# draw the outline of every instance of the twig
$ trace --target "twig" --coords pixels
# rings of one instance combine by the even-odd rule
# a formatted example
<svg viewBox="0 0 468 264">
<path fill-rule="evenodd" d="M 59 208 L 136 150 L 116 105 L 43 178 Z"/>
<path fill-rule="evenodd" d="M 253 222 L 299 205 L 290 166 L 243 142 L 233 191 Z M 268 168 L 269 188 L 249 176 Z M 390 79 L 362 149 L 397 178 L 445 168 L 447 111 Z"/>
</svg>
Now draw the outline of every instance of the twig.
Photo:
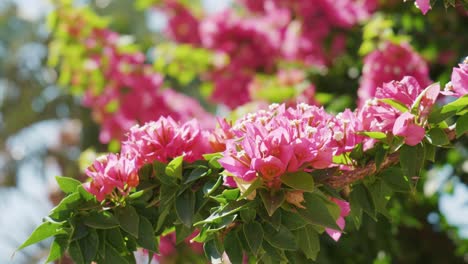
<svg viewBox="0 0 468 264">
<path fill-rule="evenodd" d="M 328 178 L 324 182 L 326 184 L 336 189 L 340 189 L 350 184 L 363 179 L 367 176 L 374 175 L 377 171 L 376 165 L 375 161 L 370 161 L 366 166 L 350 171 L 343 172 L 340 174 L 336 174 Z M 381 164 L 379 170 L 383 170 L 397 164 L 399 161 L 399 153 L 395 152 L 387 156 L 385 160 Z M 456 136 L 455 130 L 453 128 L 449 128 L 444 130 L 445 131 L 450 141 L 455 140 Z"/>
</svg>

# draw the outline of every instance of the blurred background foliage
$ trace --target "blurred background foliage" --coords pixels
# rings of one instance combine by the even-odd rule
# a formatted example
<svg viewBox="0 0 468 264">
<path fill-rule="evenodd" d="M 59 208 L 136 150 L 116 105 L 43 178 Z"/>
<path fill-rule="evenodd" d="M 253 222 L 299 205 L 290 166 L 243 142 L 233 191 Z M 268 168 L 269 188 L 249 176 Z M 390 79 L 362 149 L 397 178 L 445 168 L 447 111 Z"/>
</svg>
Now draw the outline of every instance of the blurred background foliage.
<svg viewBox="0 0 468 264">
<path fill-rule="evenodd" d="M 0 263 L 34 263 L 43 261 L 47 254 L 44 250 L 48 241 L 20 252 L 13 259 L 9 259 L 14 250 L 34 228 L 61 196 L 53 182 L 54 175 L 64 175 L 81 179 L 77 163 L 80 153 L 92 146 L 97 151 L 104 151 L 108 148 L 98 141 L 99 126 L 93 122 L 89 111 L 80 105 L 80 98 L 72 96 L 66 87 L 57 87 L 58 71 L 47 66 L 48 47 L 50 33 L 46 25 L 46 15 L 53 7 L 46 1 L 23 1 L 2 0 L 0 6 L 0 205 L 3 210 L 0 217 Z M 317 263 L 468 263 L 468 141 L 465 136 L 452 148 L 437 153 L 436 162 L 430 165 L 422 178 L 416 180 L 417 191 L 409 195 L 395 196 L 390 202 L 392 221 L 380 216 L 376 222 L 368 216 L 364 216 L 361 228 L 357 231 L 348 231 L 337 244 L 326 236 L 321 236 L 322 246 Z M 381 1 L 380 12 L 368 23 L 351 31 L 345 55 L 336 59 L 329 69 L 308 69 L 307 79 L 317 87 L 317 98 L 331 111 L 340 111 L 347 107 L 355 107 L 356 94 L 362 63 L 362 56 L 371 51 L 381 39 L 408 40 L 430 63 L 431 79 L 445 83 L 449 80 L 451 70 L 468 52 L 468 16 L 453 8 L 445 9 L 440 0 L 426 16 L 422 16 L 412 3 L 396 1 Z M 76 1 L 88 5 L 98 14 L 110 18 L 110 28 L 123 35 L 131 35 L 140 50 L 146 52 L 148 62 L 153 63 L 156 43 L 156 54 L 171 55 L 171 45 L 161 33 L 165 20 L 155 10 L 136 8 L 133 0 Z M 208 88 L 194 77 L 207 66 L 203 61 L 212 54 L 201 51 L 191 60 L 192 49 L 184 52 L 179 50 L 168 63 L 155 62 L 154 68 L 167 75 L 171 87 L 202 99 Z M 206 1 L 199 8 L 217 9 L 227 1 Z M 176 74 L 180 63 L 192 62 L 186 77 Z M 140 7 L 145 6 L 145 1 L 135 1 Z M 188 59 L 178 61 L 179 57 Z"/>
</svg>

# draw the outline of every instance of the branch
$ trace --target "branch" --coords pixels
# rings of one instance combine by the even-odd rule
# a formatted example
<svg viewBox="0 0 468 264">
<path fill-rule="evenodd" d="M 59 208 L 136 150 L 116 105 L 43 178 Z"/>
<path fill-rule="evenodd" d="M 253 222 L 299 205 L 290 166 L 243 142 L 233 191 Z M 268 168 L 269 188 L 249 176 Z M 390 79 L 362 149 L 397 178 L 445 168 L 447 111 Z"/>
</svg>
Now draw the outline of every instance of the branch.
<svg viewBox="0 0 468 264">
<path fill-rule="evenodd" d="M 377 171 L 376 164 L 373 160 L 365 166 L 351 171 L 342 172 L 344 173 L 337 175 L 333 175 L 325 180 L 325 184 L 326 184 L 336 189 L 340 189 L 364 178 L 369 175 L 374 175 Z M 379 171 L 384 170 L 390 167 L 399 163 L 399 153 L 395 152 L 387 156 L 380 166 Z M 445 129 L 445 131 L 450 141 L 456 139 L 456 135 L 454 129 Z"/>
</svg>

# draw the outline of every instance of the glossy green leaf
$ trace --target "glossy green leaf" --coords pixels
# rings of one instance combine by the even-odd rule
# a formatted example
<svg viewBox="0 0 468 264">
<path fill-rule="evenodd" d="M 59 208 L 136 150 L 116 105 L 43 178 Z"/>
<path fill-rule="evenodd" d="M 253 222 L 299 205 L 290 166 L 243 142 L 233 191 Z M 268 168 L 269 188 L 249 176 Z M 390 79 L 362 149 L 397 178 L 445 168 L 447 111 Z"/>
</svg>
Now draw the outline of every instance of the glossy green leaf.
<svg viewBox="0 0 468 264">
<path fill-rule="evenodd" d="M 273 227 L 268 224 L 264 226 L 264 239 L 270 244 L 274 247 L 285 250 L 296 250 L 298 249 L 298 245 L 294 236 L 286 227 L 282 226 L 281 225 L 278 231 Z"/>
<path fill-rule="evenodd" d="M 281 206 L 285 199 L 285 195 L 283 191 L 277 191 L 273 192 L 268 190 L 262 190 L 258 193 L 260 193 L 261 198 L 269 216 L 272 216 L 277 209 Z"/>
<path fill-rule="evenodd" d="M 327 227 L 338 230 L 340 230 L 339 226 L 336 223 L 336 218 L 339 216 L 334 217 L 335 212 L 331 212 L 327 205 L 329 204 L 322 197 L 315 193 L 304 193 L 304 201 L 303 205 L 307 208 L 304 209 L 300 208 L 297 209 L 298 214 L 306 221 L 309 223 L 322 226 Z"/>
<path fill-rule="evenodd" d="M 192 225 L 195 212 L 195 194 L 189 189 L 188 189 L 176 198 L 175 205 L 176 213 L 178 217 L 183 224 L 188 227 L 191 227 Z"/>
<path fill-rule="evenodd" d="M 361 132 L 357 132 L 357 134 L 362 135 L 375 139 L 379 140 L 383 140 L 387 138 L 387 134 L 386 134 L 382 132 L 378 132 L 365 131 Z"/>
<path fill-rule="evenodd" d="M 457 120 L 456 125 L 456 129 L 455 127 L 457 138 L 458 138 L 465 134 L 468 130 L 468 113 L 463 114 L 465 115 L 460 116 Z"/>
<path fill-rule="evenodd" d="M 420 171 L 424 164 L 425 156 L 425 152 L 423 146 L 420 144 L 413 146 L 403 145 L 400 149 L 400 164 L 404 175 L 410 178 L 420 175 Z"/>
<path fill-rule="evenodd" d="M 174 177 L 180 179 L 182 178 L 182 170 L 183 160 L 183 156 L 180 156 L 175 158 L 170 162 L 168 163 L 165 169 L 165 173 L 169 176 Z"/>
<path fill-rule="evenodd" d="M 393 191 L 398 192 L 407 192 L 411 191 L 411 187 L 410 183 L 408 179 L 403 173 L 401 169 L 397 167 L 392 167 L 380 173 L 381 176 L 383 180 Z"/>
<path fill-rule="evenodd" d="M 154 252 L 157 250 L 156 245 L 156 238 L 154 232 L 153 227 L 151 223 L 146 217 L 140 216 L 139 227 L 139 232 L 137 241 L 138 245 L 146 249 Z"/>
<path fill-rule="evenodd" d="M 83 218 L 83 223 L 88 226 L 93 228 L 100 229 L 109 229 L 114 228 L 119 226 L 119 222 L 117 218 L 114 215 L 107 211 L 105 211 L 100 213 L 96 212 L 92 212 L 87 216 Z"/>
<path fill-rule="evenodd" d="M 69 177 L 67 177 L 55 176 L 56 180 L 61 190 L 65 193 L 71 193 L 76 191 L 77 187 L 81 185 L 81 181 L 80 183 L 79 181 Z"/>
<path fill-rule="evenodd" d="M 78 241 L 74 241 L 70 243 L 68 250 L 68 252 L 70 256 L 75 264 L 85 264 L 85 262 L 84 257 L 79 244 Z"/>
<path fill-rule="evenodd" d="M 359 209 L 360 208 L 370 216 L 375 219 L 375 206 L 373 202 L 373 200 L 369 192 L 366 187 L 362 184 L 356 184 L 358 185 L 354 185 L 352 190 L 350 194 L 350 203 L 353 204 L 358 204 Z"/>
<path fill-rule="evenodd" d="M 219 249 L 218 249 L 214 240 L 210 240 L 204 244 L 204 250 L 205 254 L 212 264 L 213 263 L 222 263 L 221 258 L 222 260 L 222 255 Z"/>
<path fill-rule="evenodd" d="M 300 171 L 299 172 L 289 173 L 287 173 L 281 176 L 281 182 L 288 186 L 298 190 L 306 191 L 311 192 L 314 190 L 314 180 L 312 176 L 308 173 Z"/>
<path fill-rule="evenodd" d="M 68 240 L 67 236 L 65 236 L 59 235 L 58 237 L 57 235 L 51 245 L 50 250 L 46 263 L 54 262 L 56 260 L 62 257 L 64 253 L 68 247 Z"/>
<path fill-rule="evenodd" d="M 186 184 L 192 182 L 201 178 L 209 174 L 209 170 L 208 168 L 204 166 L 200 166 L 191 171 L 188 178 L 186 179 L 184 183 Z"/>
<path fill-rule="evenodd" d="M 447 135 L 446 134 L 443 129 L 436 127 L 429 130 L 427 135 L 431 143 L 432 144 L 438 146 L 443 146 L 449 144 L 450 142 Z"/>
<path fill-rule="evenodd" d="M 231 263 L 242 263 L 243 261 L 243 251 L 238 237 L 238 233 L 234 231 L 230 231 L 226 236 L 224 239 L 224 246 L 226 253 L 228 256 Z"/>
<path fill-rule="evenodd" d="M 261 224 L 257 222 L 249 222 L 251 223 L 244 224 L 243 227 L 243 231 L 248 244 L 251 250 L 251 252 L 255 255 L 257 255 L 261 245 L 263 241 L 264 233 L 263 229 Z"/>
<path fill-rule="evenodd" d="M 298 241 L 299 247 L 308 259 L 316 260 L 317 255 L 320 250 L 319 234 L 310 226 L 306 226 L 297 230 L 295 233 Z"/>
<path fill-rule="evenodd" d="M 57 220 L 64 220 L 69 218 L 71 212 L 81 204 L 82 204 L 81 199 L 81 195 L 77 192 L 73 193 L 72 193 L 64 198 L 60 202 L 57 206 L 52 209 L 50 213 L 50 217 Z"/>
<path fill-rule="evenodd" d="M 91 230 L 87 236 L 80 240 L 78 242 L 80 246 L 81 252 L 85 263 L 89 263 L 94 260 L 98 250 L 99 244 L 99 237 L 96 231 L 97 230 Z"/>
<path fill-rule="evenodd" d="M 55 235 L 62 234 L 66 234 L 66 232 L 63 228 L 63 223 L 44 222 L 35 229 L 29 237 L 18 249 L 19 250 L 20 250 L 28 246 L 39 242 L 45 239 Z"/>
<path fill-rule="evenodd" d="M 403 113 L 409 111 L 408 107 L 404 104 L 396 100 L 390 99 L 391 98 L 387 98 L 383 99 L 379 99 L 379 101 L 391 106 L 396 109 Z"/>
<path fill-rule="evenodd" d="M 133 206 L 127 204 L 125 207 L 119 207 L 115 209 L 115 213 L 116 217 L 118 220 L 121 228 L 136 238 L 138 238 L 139 230 L 139 216 L 137 212 Z"/>
</svg>

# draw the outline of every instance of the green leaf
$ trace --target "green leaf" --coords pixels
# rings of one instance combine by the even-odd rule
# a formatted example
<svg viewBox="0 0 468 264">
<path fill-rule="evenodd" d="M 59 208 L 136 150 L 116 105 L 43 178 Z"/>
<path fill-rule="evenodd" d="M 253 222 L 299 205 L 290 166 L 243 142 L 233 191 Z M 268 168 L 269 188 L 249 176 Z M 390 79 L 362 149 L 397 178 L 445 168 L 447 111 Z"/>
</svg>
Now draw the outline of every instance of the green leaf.
<svg viewBox="0 0 468 264">
<path fill-rule="evenodd" d="M 443 146 L 449 144 L 450 142 L 447 135 L 446 134 L 443 129 L 436 127 L 431 129 L 430 129 L 428 133 L 428 138 L 433 145 L 438 146 Z"/>
<path fill-rule="evenodd" d="M 287 173 L 281 176 L 281 181 L 286 185 L 295 189 L 304 191 L 311 192 L 314 190 L 314 180 L 312 176 L 308 173 L 300 171 L 299 172 L 289 173 Z"/>
<path fill-rule="evenodd" d="M 425 155 L 425 159 L 429 161 L 435 162 L 435 157 L 436 147 L 434 145 L 430 144 L 424 144 Z"/>
<path fill-rule="evenodd" d="M 189 189 L 184 192 L 176 198 L 175 205 L 176 213 L 178 217 L 183 224 L 188 227 L 191 227 L 193 222 L 193 218 L 195 213 L 195 194 Z"/>
<path fill-rule="evenodd" d="M 363 131 L 361 132 L 357 132 L 358 135 L 362 135 L 375 139 L 379 140 L 383 140 L 387 138 L 387 134 L 381 132 Z"/>
<path fill-rule="evenodd" d="M 243 263 L 243 251 L 238 237 L 238 233 L 234 231 L 230 231 L 226 236 L 224 240 L 224 247 L 227 254 L 231 263 Z"/>
<path fill-rule="evenodd" d="M 133 206 L 127 204 L 125 207 L 119 207 L 115 209 L 115 213 L 118 220 L 121 228 L 136 238 L 138 238 L 139 230 L 139 216 L 137 212 Z"/>
<path fill-rule="evenodd" d="M 109 229 L 114 228 L 119 226 L 119 222 L 117 218 L 109 212 L 105 211 L 100 213 L 96 212 L 91 212 L 89 216 L 84 217 L 83 222 L 86 225 L 93 228 L 100 229 Z"/>
<path fill-rule="evenodd" d="M 98 250 L 99 242 L 99 237 L 96 231 L 97 230 L 91 230 L 88 235 L 84 238 L 78 241 L 84 261 L 85 263 L 89 263 L 95 259 Z"/>
<path fill-rule="evenodd" d="M 283 191 L 273 191 L 275 192 L 268 190 L 261 190 L 260 193 L 261 198 L 269 216 L 272 216 L 277 209 L 281 206 L 285 199 L 285 195 Z"/>
<path fill-rule="evenodd" d="M 70 243 L 68 250 L 68 252 L 74 263 L 79 264 L 85 264 L 84 258 L 79 244 L 78 241 L 74 241 Z"/>
<path fill-rule="evenodd" d="M 304 209 L 300 208 L 297 209 L 298 214 L 306 221 L 312 224 L 318 225 L 331 228 L 336 230 L 340 230 L 339 226 L 336 223 L 338 216 L 334 217 L 334 213 L 329 208 L 331 202 L 325 200 L 319 195 L 315 193 L 304 193 L 304 201 L 303 205 L 307 208 Z M 336 203 L 334 206 L 337 207 Z"/>
<path fill-rule="evenodd" d="M 182 172 L 183 156 L 179 156 L 175 158 L 170 162 L 167 165 L 165 169 L 165 173 L 169 176 L 174 177 L 180 179 L 182 178 Z"/>
<path fill-rule="evenodd" d="M 468 131 L 468 113 L 465 113 L 465 114 L 461 116 L 457 119 L 456 126 L 456 133 L 458 139 L 460 137 Z"/>
<path fill-rule="evenodd" d="M 217 247 L 215 242 L 214 240 L 210 240 L 204 244 L 204 251 L 206 255 L 210 261 L 210 263 L 222 263 L 221 258 L 222 260 L 222 255 Z"/>
<path fill-rule="evenodd" d="M 468 96 L 464 96 L 450 103 L 445 105 L 440 108 L 434 108 L 432 112 L 430 114 L 428 119 L 430 123 L 435 124 L 437 124 L 445 120 L 450 117 L 451 117 L 464 110 L 468 107 Z"/>
<path fill-rule="evenodd" d="M 20 250 L 28 246 L 39 242 L 45 239 L 55 235 L 62 234 L 66 234 L 66 232 L 63 228 L 63 223 L 44 222 L 36 228 L 26 241 L 16 250 Z"/>
<path fill-rule="evenodd" d="M 63 254 L 68 247 L 68 240 L 67 236 L 65 236 L 59 235 L 58 237 L 57 235 L 51 245 L 50 251 L 47 260 L 44 262 L 48 263 L 53 262 L 63 256 Z"/>
<path fill-rule="evenodd" d="M 256 216 L 256 210 L 252 209 L 248 209 L 240 211 L 240 215 L 242 220 L 246 223 L 250 222 L 254 220 Z"/>
<path fill-rule="evenodd" d="M 264 233 L 263 229 L 261 224 L 257 222 L 249 222 L 251 223 L 244 224 L 243 229 L 244 234 L 251 251 L 254 255 L 257 255 L 261 245 L 263 241 Z"/>
<path fill-rule="evenodd" d="M 240 190 L 238 189 L 227 189 L 222 192 L 222 196 L 228 201 L 234 201 L 238 198 L 240 194 Z"/>
<path fill-rule="evenodd" d="M 208 168 L 204 166 L 200 166 L 191 171 L 191 172 L 189 175 L 189 176 L 184 183 L 186 184 L 192 182 L 201 178 L 209 174 L 209 170 Z"/>
<path fill-rule="evenodd" d="M 382 163 L 385 159 L 387 152 L 384 148 L 382 144 L 378 144 L 376 147 L 375 158 L 376 169 L 379 170 Z"/>
<path fill-rule="evenodd" d="M 375 216 L 375 208 L 372 197 L 366 187 L 362 184 L 358 184 L 353 186 L 352 192 L 350 194 L 350 202 L 353 206 L 353 204 L 358 204 L 360 209 L 361 208 L 370 216 L 374 219 L 376 219 Z"/>
<path fill-rule="evenodd" d="M 393 191 L 398 192 L 407 192 L 411 191 L 411 187 L 410 183 L 403 173 L 401 169 L 397 167 L 392 167 L 380 173 L 381 176 L 383 180 Z"/>
<path fill-rule="evenodd" d="M 137 241 L 138 245 L 150 251 L 156 252 L 157 248 L 156 247 L 156 240 L 154 232 L 153 227 L 150 222 L 146 217 L 140 216 L 139 227 L 139 233 Z"/>
<path fill-rule="evenodd" d="M 282 210 L 282 224 L 290 230 L 294 230 L 299 229 L 307 225 L 308 224 L 301 216 L 296 213 L 291 212 L 284 210 Z"/>
<path fill-rule="evenodd" d="M 80 205 L 81 201 L 81 195 L 77 192 L 75 192 L 65 197 L 57 206 L 52 209 L 50 213 L 50 217 L 57 220 L 62 220 L 68 219 L 72 210 L 76 208 Z"/>
<path fill-rule="evenodd" d="M 110 244 L 111 243 L 106 242 L 105 251 L 105 263 L 110 263 L 110 264 L 114 263 L 123 264 L 127 264 L 131 263 L 124 257 L 120 255 L 122 254 Z"/>
<path fill-rule="evenodd" d="M 391 217 L 387 209 L 387 204 L 391 197 L 392 192 L 391 188 L 387 186 L 384 181 L 380 180 L 378 180 L 371 184 L 368 188 L 371 195 L 377 212 L 381 213 L 383 215 L 389 219 L 392 219 L 389 217 Z"/>
<path fill-rule="evenodd" d="M 223 178 L 219 176 L 216 182 L 211 181 L 206 183 L 203 187 L 204 198 L 210 196 L 220 185 L 221 187 L 222 181 L 223 183 Z"/>
<path fill-rule="evenodd" d="M 61 190 L 65 193 L 71 193 L 76 191 L 77 187 L 81 185 L 81 181 L 80 183 L 79 181 L 69 177 L 67 177 L 55 176 L 56 180 Z"/>
<path fill-rule="evenodd" d="M 415 176 L 419 176 L 421 170 L 424 164 L 425 156 L 424 158 L 425 151 L 421 144 L 417 144 L 419 145 L 413 146 L 403 145 L 400 149 L 400 164 L 404 175 L 410 178 Z"/>
<path fill-rule="evenodd" d="M 297 250 L 298 246 L 295 238 L 293 234 L 285 227 L 281 225 L 278 231 L 272 226 L 268 224 L 267 223 L 264 227 L 264 237 L 266 241 L 274 247 L 285 250 Z"/>
<path fill-rule="evenodd" d="M 308 259 L 316 260 L 317 255 L 320 250 L 319 234 L 309 225 L 297 230 L 295 233 L 298 240 L 299 247 Z"/>
<path fill-rule="evenodd" d="M 379 101 L 391 106 L 397 110 L 398 110 L 403 113 L 409 111 L 408 107 L 404 104 L 396 100 L 390 99 L 391 98 L 386 98 L 384 99 L 379 99 Z"/>
<path fill-rule="evenodd" d="M 238 199 L 239 200 L 241 200 L 247 197 L 254 191 L 258 188 L 262 186 L 263 184 L 263 182 L 261 178 L 257 178 L 242 194 Z"/>
</svg>

